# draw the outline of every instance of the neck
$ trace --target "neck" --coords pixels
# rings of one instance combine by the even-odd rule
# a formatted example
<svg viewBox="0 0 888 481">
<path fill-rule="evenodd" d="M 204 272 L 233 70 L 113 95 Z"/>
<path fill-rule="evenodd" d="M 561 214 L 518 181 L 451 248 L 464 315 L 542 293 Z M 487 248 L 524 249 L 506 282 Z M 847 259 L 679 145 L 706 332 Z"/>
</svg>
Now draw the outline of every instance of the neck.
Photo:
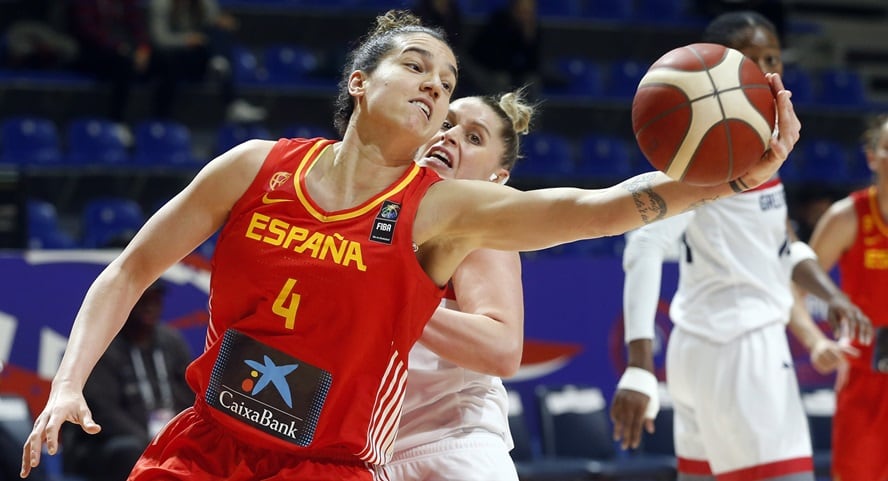
<svg viewBox="0 0 888 481">
<path fill-rule="evenodd" d="M 412 156 L 403 162 L 392 161 L 395 156 L 378 145 L 361 142 L 355 132 L 349 130 L 344 137 L 342 142 L 334 144 L 323 152 L 306 177 L 306 185 L 313 200 L 323 209 L 331 212 L 356 207 L 371 198 L 390 185 L 403 175 L 406 169 L 412 165 Z"/>
</svg>

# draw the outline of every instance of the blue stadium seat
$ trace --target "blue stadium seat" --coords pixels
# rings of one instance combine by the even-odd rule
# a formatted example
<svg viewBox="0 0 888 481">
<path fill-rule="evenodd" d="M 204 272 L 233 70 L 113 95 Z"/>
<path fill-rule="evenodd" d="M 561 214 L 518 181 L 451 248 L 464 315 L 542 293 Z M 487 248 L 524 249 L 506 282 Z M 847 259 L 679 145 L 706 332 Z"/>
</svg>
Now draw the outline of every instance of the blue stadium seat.
<svg viewBox="0 0 888 481">
<path fill-rule="evenodd" d="M 843 145 L 835 141 L 823 139 L 807 140 L 802 144 L 801 148 L 803 159 L 803 168 L 801 172 L 802 180 L 807 181 L 825 183 L 840 183 L 849 181 L 848 152 Z"/>
<path fill-rule="evenodd" d="M 319 65 L 319 60 L 316 54 L 306 47 L 294 45 L 270 45 L 264 49 L 264 65 L 267 72 L 266 82 L 273 85 L 285 87 L 294 86 L 327 87 L 331 89 L 335 88 L 337 82 L 333 79 L 321 78 L 317 76 Z"/>
<path fill-rule="evenodd" d="M 27 243 L 29 249 L 68 249 L 78 247 L 73 237 L 60 226 L 57 211 L 54 205 L 46 201 L 32 198 L 27 200 Z"/>
<path fill-rule="evenodd" d="M 330 139 L 339 139 L 338 135 L 334 133 L 332 129 L 314 125 L 300 124 L 293 124 L 287 126 L 282 129 L 281 136 L 284 138 L 303 138 L 308 139 L 320 137 Z"/>
<path fill-rule="evenodd" d="M 567 57 L 556 60 L 555 65 L 555 70 L 564 77 L 566 84 L 563 88 L 552 88 L 546 93 L 573 95 L 589 97 L 599 97 L 603 95 L 604 91 L 604 76 L 601 65 L 595 61 L 590 59 L 578 57 Z"/>
<path fill-rule="evenodd" d="M 248 140 L 255 139 L 260 139 L 273 140 L 272 136 L 269 131 L 265 126 L 259 124 L 229 123 L 225 123 L 217 130 L 216 149 L 216 153 L 220 154 Z"/>
<path fill-rule="evenodd" d="M 656 23 L 661 23 L 682 24 L 686 23 L 691 19 L 688 13 L 691 10 L 690 1 L 674 0 L 635 0 L 634 18 L 638 21 Z"/>
<path fill-rule="evenodd" d="M 632 59 L 624 59 L 612 62 L 610 69 L 606 90 L 607 94 L 619 98 L 630 99 L 634 96 L 640 81 L 647 71 L 649 65 Z"/>
<path fill-rule="evenodd" d="M 814 100 L 814 82 L 810 73 L 799 66 L 795 65 L 786 65 L 782 78 L 786 87 L 792 91 L 792 101 L 794 105 L 805 106 L 811 104 Z"/>
<path fill-rule="evenodd" d="M 583 15 L 584 3 L 582 0 L 546 0 L 537 2 L 537 14 L 541 17 L 577 17 Z"/>
<path fill-rule="evenodd" d="M 612 434 L 613 430 L 607 410 L 606 401 L 600 389 L 595 387 L 564 385 L 559 386 L 539 385 L 536 390 L 540 419 L 541 441 L 544 455 L 551 460 L 566 460 L 573 462 L 578 459 L 595 462 L 586 464 L 587 476 L 580 479 L 645 479 L 650 481 L 675 479 L 676 472 L 674 459 L 666 457 L 646 457 L 638 456 L 618 457 Z"/>
<path fill-rule="evenodd" d="M 68 146 L 67 158 L 70 163 L 85 165 L 123 165 L 128 163 L 130 158 L 128 148 L 125 143 L 125 138 L 120 126 L 108 119 L 98 118 L 79 118 L 70 122 L 67 128 Z"/>
<path fill-rule="evenodd" d="M 240 46 L 232 47 L 231 63 L 235 83 L 244 86 L 255 86 L 261 84 L 267 75 L 260 63 L 255 53 L 247 47 Z"/>
<path fill-rule="evenodd" d="M 587 2 L 584 8 L 584 16 L 605 20 L 619 20 L 624 21 L 632 18 L 634 11 L 634 2 L 623 0 L 596 0 Z"/>
<path fill-rule="evenodd" d="M 866 102 L 866 94 L 862 79 L 857 72 L 837 68 L 833 69 L 826 69 L 820 72 L 819 78 L 820 82 L 820 87 L 817 99 L 819 103 L 834 106 L 863 106 Z"/>
<path fill-rule="evenodd" d="M 522 147 L 525 157 L 518 162 L 514 169 L 513 175 L 519 178 L 564 178 L 572 175 L 574 168 L 574 156 L 573 147 L 567 138 L 557 134 L 538 132 L 529 134 L 522 139 Z"/>
<path fill-rule="evenodd" d="M 113 197 L 101 197 L 88 201 L 82 212 L 83 246 L 87 248 L 99 248 L 108 246 L 112 242 L 129 239 L 145 223 L 145 217 L 140 205 L 135 201 L 130 199 Z"/>
<path fill-rule="evenodd" d="M 576 173 L 583 176 L 609 181 L 622 180 L 632 176 L 634 161 L 631 148 L 626 141 L 620 138 L 604 135 L 588 135 L 581 140 L 581 146 L 579 158 L 576 169 Z"/>
<path fill-rule="evenodd" d="M 586 460 L 546 459 L 537 454 L 530 432 L 527 421 L 527 414 L 519 392 L 509 389 L 508 425 L 513 439 L 514 447 L 509 453 L 515 464 L 519 479 L 529 481 L 538 480 L 549 480 L 553 481 L 573 479 L 583 479 L 588 473 Z"/>
<path fill-rule="evenodd" d="M 458 3 L 463 13 L 468 16 L 474 16 L 485 17 L 489 15 L 497 9 L 506 5 L 506 0 L 458 0 Z"/>
<path fill-rule="evenodd" d="M 58 132 L 54 123 L 50 119 L 35 117 L 12 117 L 4 120 L 0 132 L 0 146 L 3 150 L 0 154 L 0 163 L 10 163 L 20 165 L 50 165 L 59 164 L 62 159 Z"/>
<path fill-rule="evenodd" d="M 192 152 L 191 134 L 189 128 L 181 123 L 174 121 L 148 120 L 137 123 L 135 129 L 135 149 L 133 159 L 136 164 L 148 166 L 187 167 L 194 167 L 201 164 Z"/>
</svg>

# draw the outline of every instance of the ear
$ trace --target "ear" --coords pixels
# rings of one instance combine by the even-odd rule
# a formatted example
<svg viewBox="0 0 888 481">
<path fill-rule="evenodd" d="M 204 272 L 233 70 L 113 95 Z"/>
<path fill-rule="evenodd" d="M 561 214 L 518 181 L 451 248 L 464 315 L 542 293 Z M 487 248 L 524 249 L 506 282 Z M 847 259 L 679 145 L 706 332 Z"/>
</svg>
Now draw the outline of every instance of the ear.
<svg viewBox="0 0 888 481">
<path fill-rule="evenodd" d="M 509 180 L 510 174 L 509 170 L 504 168 L 500 168 L 494 173 L 492 173 L 489 180 L 496 183 L 501 184 L 505 184 Z"/>
<path fill-rule="evenodd" d="M 879 160 L 876 154 L 873 150 L 869 148 L 864 148 L 865 159 L 868 167 L 871 172 L 875 173 L 878 168 L 878 164 Z"/>
<path fill-rule="evenodd" d="M 351 96 L 356 97 L 363 95 L 365 88 L 365 83 L 366 77 L 363 71 L 359 70 L 354 70 L 350 75 L 348 79 L 348 91 Z"/>
</svg>

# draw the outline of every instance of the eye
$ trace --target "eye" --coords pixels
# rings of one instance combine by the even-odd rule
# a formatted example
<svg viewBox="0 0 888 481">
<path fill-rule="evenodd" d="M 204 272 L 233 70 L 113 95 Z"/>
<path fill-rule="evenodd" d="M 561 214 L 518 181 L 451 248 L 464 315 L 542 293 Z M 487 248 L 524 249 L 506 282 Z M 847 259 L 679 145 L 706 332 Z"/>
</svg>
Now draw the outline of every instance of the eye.
<svg viewBox="0 0 888 481">
<path fill-rule="evenodd" d="M 409 62 L 405 64 L 408 68 L 417 72 L 422 72 L 422 67 L 418 64 L 413 62 Z"/>
<path fill-rule="evenodd" d="M 452 93 L 453 89 L 453 87 L 451 83 L 449 82 L 442 82 L 442 84 L 444 88 L 448 93 Z"/>
<path fill-rule="evenodd" d="M 449 120 L 445 120 L 442 124 L 441 129 L 439 130 L 446 131 L 452 128 L 454 126 L 453 125 Z"/>
<path fill-rule="evenodd" d="M 481 145 L 483 140 L 479 135 L 473 133 L 468 136 L 470 142 L 475 145 Z"/>
</svg>

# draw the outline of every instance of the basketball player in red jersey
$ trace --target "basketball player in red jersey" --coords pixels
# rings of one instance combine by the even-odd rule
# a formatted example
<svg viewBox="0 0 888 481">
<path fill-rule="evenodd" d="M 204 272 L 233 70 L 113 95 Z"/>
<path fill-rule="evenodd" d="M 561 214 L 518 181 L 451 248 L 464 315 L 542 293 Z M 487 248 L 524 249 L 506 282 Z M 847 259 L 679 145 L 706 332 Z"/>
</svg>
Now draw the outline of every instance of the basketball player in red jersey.
<svg viewBox="0 0 888 481">
<path fill-rule="evenodd" d="M 871 318 L 877 334 L 873 345 L 864 345 L 852 340 L 852 345 L 859 350 L 860 356 L 848 358 L 848 369 L 838 377 L 836 410 L 833 421 L 832 446 L 832 472 L 834 481 L 888 481 L 888 416 L 888 304 L 884 297 L 888 289 L 888 114 L 876 117 L 864 136 L 864 148 L 868 165 L 874 176 L 874 184 L 851 194 L 833 204 L 818 221 L 810 241 L 822 267 L 827 270 L 838 264 L 842 290 Z"/>
<path fill-rule="evenodd" d="M 58 431 L 62 422 L 76 422 L 92 434 L 100 430 L 82 396 L 82 385 L 143 289 L 221 227 L 212 267 L 210 317 L 205 352 L 190 366 L 186 376 L 198 399 L 160 431 L 135 467 L 130 480 L 168 479 L 317 479 L 360 480 L 385 479 L 381 466 L 390 459 L 406 381 L 407 355 L 443 295 L 443 288 L 464 258 L 478 248 L 518 251 L 540 249 L 574 240 L 619 234 L 710 200 L 735 194 L 743 184 L 755 188 L 775 173 L 799 138 L 800 123 L 778 75 L 768 77 L 778 105 L 779 131 L 762 160 L 738 181 L 710 187 L 687 186 L 658 173 L 642 174 L 610 188 L 593 190 L 566 188 L 523 192 L 490 182 L 444 179 L 414 163 L 414 154 L 442 125 L 458 74 L 455 56 L 439 31 L 422 27 L 415 16 L 390 12 L 377 19 L 378 27 L 351 53 L 341 86 L 335 121 L 343 140 L 301 139 L 244 142 L 210 162 L 183 191 L 152 216 L 120 256 L 102 272 L 86 294 L 44 410 L 39 415 L 23 448 L 22 477 L 38 464 L 43 443 L 51 455 L 58 451 Z"/>
</svg>

